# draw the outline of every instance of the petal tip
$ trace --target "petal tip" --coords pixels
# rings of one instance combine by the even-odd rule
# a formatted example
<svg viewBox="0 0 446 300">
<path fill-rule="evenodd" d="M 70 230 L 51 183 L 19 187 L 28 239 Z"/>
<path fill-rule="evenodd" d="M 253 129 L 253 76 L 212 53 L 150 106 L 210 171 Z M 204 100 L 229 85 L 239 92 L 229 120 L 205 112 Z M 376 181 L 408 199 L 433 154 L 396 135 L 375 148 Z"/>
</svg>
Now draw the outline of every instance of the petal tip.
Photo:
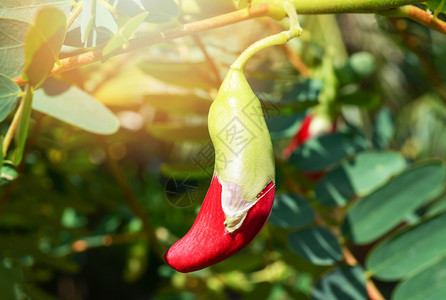
<svg viewBox="0 0 446 300">
<path fill-rule="evenodd" d="M 265 224 L 270 214 L 274 198 L 275 186 L 273 180 L 268 184 L 258 196 L 258 202 L 248 212 L 246 218 L 241 227 L 231 233 L 227 231 L 224 225 L 225 216 L 221 206 L 221 193 L 222 187 L 215 175 L 199 213 L 193 225 L 187 234 L 172 246 L 164 255 L 164 259 L 169 266 L 178 271 L 184 273 L 195 271 L 205 268 L 222 261 L 238 252 L 247 246 L 259 233 Z"/>
</svg>

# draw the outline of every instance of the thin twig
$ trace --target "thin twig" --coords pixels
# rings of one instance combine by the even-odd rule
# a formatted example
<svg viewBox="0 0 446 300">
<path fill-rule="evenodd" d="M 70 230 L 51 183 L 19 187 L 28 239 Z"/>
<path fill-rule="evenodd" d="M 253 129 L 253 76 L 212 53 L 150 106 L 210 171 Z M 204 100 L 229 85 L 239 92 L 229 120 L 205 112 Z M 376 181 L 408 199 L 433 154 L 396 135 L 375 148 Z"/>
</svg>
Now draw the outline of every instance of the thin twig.
<svg viewBox="0 0 446 300">
<path fill-rule="evenodd" d="M 391 22 L 394 27 L 403 40 L 405 44 L 411 52 L 415 54 L 419 60 L 422 68 L 427 77 L 430 81 L 435 90 L 442 100 L 446 102 L 446 90 L 443 83 L 443 80 L 437 71 L 433 63 L 429 60 L 428 56 L 423 53 L 419 43 L 416 38 L 409 34 L 404 28 L 399 25 L 398 20 L 392 18 Z"/>
<path fill-rule="evenodd" d="M 210 68 L 214 74 L 216 79 L 220 85 L 222 82 L 222 81 L 218 68 L 215 63 L 214 61 L 207 51 L 205 46 L 202 42 L 200 38 L 196 35 L 192 35 L 192 37 L 197 46 L 199 47 L 203 54 Z"/>
<path fill-rule="evenodd" d="M 366 278 L 366 289 L 370 299 L 373 300 L 385 300 L 385 299 L 374 283 L 371 278 Z M 355 266 L 359 264 L 357 260 L 348 248 L 344 245 L 343 247 L 342 245 L 342 250 L 346 263 L 351 266 Z"/>
<path fill-rule="evenodd" d="M 400 7 L 390 10 L 381 12 L 378 14 L 389 17 L 404 18 L 408 18 L 425 26 L 442 33 L 446 35 L 446 22 L 432 15 L 428 12 L 422 9 L 412 5 L 408 5 Z"/>
<path fill-rule="evenodd" d="M 16 130 L 20 122 L 20 120 L 22 116 L 23 111 L 25 102 L 24 99 L 22 99 L 18 108 L 16 111 L 12 121 L 4 138 L 2 147 L 3 153 L 3 157 L 6 157 L 6 155 L 13 137 Z M 26 92 L 22 94 L 25 96 Z"/>
<path fill-rule="evenodd" d="M 113 56 L 135 50 L 144 47 L 160 43 L 166 41 L 217 28 L 240 22 L 254 18 L 267 15 L 270 9 L 269 4 L 264 3 L 253 6 L 249 9 L 240 10 L 214 17 L 186 24 L 181 27 L 168 30 L 167 31 L 131 39 L 127 47 L 118 49 L 113 54 Z M 104 46 L 74 56 L 65 58 L 58 61 L 49 75 L 50 76 L 64 72 L 99 61 L 103 60 L 103 50 Z M 13 80 L 20 86 L 25 84 L 26 82 L 22 77 L 18 77 Z"/>
<path fill-rule="evenodd" d="M 158 33 L 131 39 L 127 47 L 116 50 L 111 56 L 114 56 L 148 46 L 193 34 L 221 27 L 259 17 L 266 16 L 274 11 L 268 3 L 260 3 L 247 8 L 210 18 L 186 24 L 178 28 L 174 28 Z M 377 4 L 372 2 L 363 0 L 351 1 L 347 3 L 343 0 L 325 0 L 319 1 L 317 5 L 310 1 L 292 1 L 292 3 L 299 14 L 322 14 L 345 13 L 380 13 L 384 15 L 395 16 L 399 16 L 399 9 L 394 9 L 395 6 L 421 2 L 416 0 L 383 1 Z M 64 72 L 99 61 L 103 60 L 103 50 L 105 46 L 102 46 L 75 56 L 65 58 L 57 62 L 49 75 L 50 76 Z M 438 19 L 434 19 L 429 14 L 410 5 L 407 14 L 410 17 L 431 28 L 440 29 L 446 33 L 446 23 Z M 26 82 L 22 77 L 18 77 L 13 80 L 20 86 L 24 85 Z M 392 9 L 389 14 L 388 9 Z"/>
<path fill-rule="evenodd" d="M 93 248 L 108 247 L 114 245 L 130 243 L 138 241 L 142 241 L 146 240 L 147 235 L 143 232 L 137 232 L 135 233 L 127 233 L 107 234 L 102 236 L 99 243 L 93 245 L 90 243 L 89 245 L 88 239 L 92 237 L 88 237 L 79 239 L 71 243 L 70 249 L 74 252 L 83 252 L 89 250 Z"/>
<path fill-rule="evenodd" d="M 124 196 L 125 201 L 135 216 L 141 220 L 143 226 L 143 230 L 146 234 L 152 248 L 155 253 L 162 259 L 163 255 L 163 250 L 156 236 L 155 231 L 143 205 L 142 205 L 130 184 L 121 167 L 116 160 L 111 157 L 110 153 L 109 148 L 105 142 L 104 144 L 104 149 L 107 154 L 107 164 L 110 170 L 112 175 L 116 182 L 118 186 L 121 190 Z"/>
<path fill-rule="evenodd" d="M 81 3 L 76 3 L 76 8 L 70 16 L 67 22 L 67 30 L 69 29 L 80 14 L 82 11 L 83 6 L 83 2 L 79 2 Z"/>
</svg>

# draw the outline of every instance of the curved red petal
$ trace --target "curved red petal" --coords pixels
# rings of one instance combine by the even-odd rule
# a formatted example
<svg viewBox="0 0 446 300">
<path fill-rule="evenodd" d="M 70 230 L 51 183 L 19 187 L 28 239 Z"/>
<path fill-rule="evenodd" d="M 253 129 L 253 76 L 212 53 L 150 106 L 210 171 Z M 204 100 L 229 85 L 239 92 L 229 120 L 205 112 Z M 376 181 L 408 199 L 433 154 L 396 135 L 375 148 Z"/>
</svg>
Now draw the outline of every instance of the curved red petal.
<svg viewBox="0 0 446 300">
<path fill-rule="evenodd" d="M 225 216 L 222 209 L 221 202 L 221 195 L 222 187 L 216 175 L 214 175 L 212 182 L 195 221 L 188 233 L 171 247 L 164 256 L 166 262 L 173 268 L 181 272 L 189 272 L 199 270 L 219 262 L 233 255 L 242 249 L 257 236 L 263 227 L 267 220 L 271 211 L 274 199 L 275 185 L 271 181 L 258 196 L 259 200 L 249 211 L 241 227 L 230 234 L 224 226 Z"/>
</svg>

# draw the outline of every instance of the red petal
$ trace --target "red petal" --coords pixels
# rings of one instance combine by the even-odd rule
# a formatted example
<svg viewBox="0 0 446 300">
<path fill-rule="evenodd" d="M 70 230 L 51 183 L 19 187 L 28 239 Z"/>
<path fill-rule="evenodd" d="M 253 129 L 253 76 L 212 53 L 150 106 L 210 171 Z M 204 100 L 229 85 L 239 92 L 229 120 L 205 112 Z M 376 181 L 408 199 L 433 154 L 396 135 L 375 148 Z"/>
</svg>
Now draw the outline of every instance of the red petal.
<svg viewBox="0 0 446 300">
<path fill-rule="evenodd" d="M 224 226 L 225 217 L 221 205 L 221 195 L 222 187 L 218 180 L 216 175 L 214 175 L 212 182 L 195 221 L 188 233 L 170 248 L 164 256 L 166 262 L 173 268 L 181 272 L 189 272 L 199 270 L 219 262 L 233 255 L 242 249 L 256 237 L 268 219 L 273 204 L 275 188 L 274 183 L 271 181 L 259 195 L 261 198 L 249 211 L 241 227 L 230 234 Z"/>
<path fill-rule="evenodd" d="M 311 114 L 307 114 L 303 121 L 300 128 L 293 138 L 290 143 L 284 151 L 283 154 L 283 158 L 287 158 L 292 154 L 294 150 L 308 139 L 311 137 L 309 130 L 309 127 L 313 118 Z"/>
</svg>

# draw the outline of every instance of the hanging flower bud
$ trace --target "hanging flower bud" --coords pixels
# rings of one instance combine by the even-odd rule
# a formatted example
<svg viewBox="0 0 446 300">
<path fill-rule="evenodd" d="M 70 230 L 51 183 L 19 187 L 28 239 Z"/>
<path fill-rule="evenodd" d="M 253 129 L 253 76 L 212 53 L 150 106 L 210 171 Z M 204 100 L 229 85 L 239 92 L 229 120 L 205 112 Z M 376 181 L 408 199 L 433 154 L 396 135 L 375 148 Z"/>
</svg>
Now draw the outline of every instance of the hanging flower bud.
<svg viewBox="0 0 446 300">
<path fill-rule="evenodd" d="M 237 69 L 231 69 L 223 83 L 215 100 L 210 109 L 208 123 L 210 135 L 215 148 L 215 169 L 212 182 L 196 220 L 188 233 L 168 250 L 165 256 L 166 262 L 175 269 L 182 272 L 188 272 L 198 270 L 221 261 L 239 251 L 255 238 L 267 221 L 273 204 L 275 187 L 274 182 L 275 171 L 273 151 L 270 137 L 264 118 L 260 102 L 251 89 L 242 71 Z"/>
<path fill-rule="evenodd" d="M 294 6 L 287 1 L 278 3 L 278 8 L 286 12 L 290 18 L 290 29 L 255 42 L 242 53 L 232 65 L 210 109 L 208 120 L 209 133 L 215 149 L 215 168 L 212 182 L 196 220 L 188 233 L 170 248 L 164 256 L 167 263 L 176 270 L 186 272 L 198 270 L 219 262 L 241 250 L 256 237 L 268 219 L 273 204 L 275 188 L 274 178 L 275 172 L 273 149 L 260 102 L 250 87 L 243 73 L 244 66 L 252 56 L 263 48 L 284 43 L 291 39 L 300 35 L 301 31 Z"/>
</svg>

